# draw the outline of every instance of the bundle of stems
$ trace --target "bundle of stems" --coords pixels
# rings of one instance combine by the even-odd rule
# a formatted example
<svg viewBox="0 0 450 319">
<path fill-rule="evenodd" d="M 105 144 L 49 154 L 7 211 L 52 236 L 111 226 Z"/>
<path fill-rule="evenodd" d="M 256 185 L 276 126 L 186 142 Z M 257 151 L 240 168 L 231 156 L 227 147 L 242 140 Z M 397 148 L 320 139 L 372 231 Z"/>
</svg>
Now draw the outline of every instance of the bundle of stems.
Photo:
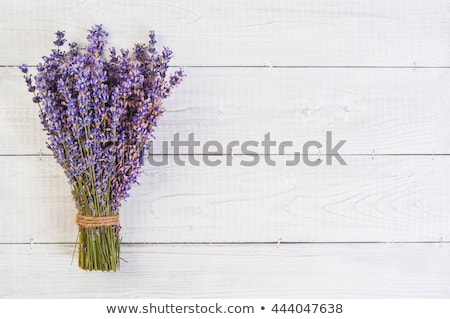
<svg viewBox="0 0 450 319">
<path fill-rule="evenodd" d="M 107 34 L 100 24 L 89 29 L 87 46 L 79 47 L 77 43 L 70 43 L 68 51 L 63 49 L 66 41 L 64 31 L 56 32 L 55 49 L 36 66 L 37 72 L 34 76 L 28 73 L 28 67 L 24 64 L 19 68 L 24 72 L 28 90 L 34 94 L 33 101 L 39 105 L 39 116 L 44 130 L 48 137 L 47 146 L 53 153 L 57 162 L 61 165 L 68 179 L 77 211 L 76 221 L 79 226 L 78 243 L 79 267 L 88 270 L 116 271 L 120 265 L 120 236 L 119 209 L 123 200 L 128 197 L 131 186 L 135 183 L 143 165 L 143 156 L 153 136 L 153 131 L 164 110 L 162 102 L 182 80 L 185 73 L 180 69 L 167 76 L 168 65 L 173 53 L 165 47 L 160 54 L 155 47 L 155 34 L 150 32 L 148 44 L 136 44 L 132 51 L 121 49 L 119 55 L 114 48 L 110 48 L 108 58 L 105 52 Z"/>
<path fill-rule="evenodd" d="M 77 239 L 79 248 L 78 261 L 79 268 L 90 270 L 117 271 L 120 266 L 120 248 L 121 238 L 119 237 L 120 225 L 112 225 L 92 227 L 85 227 L 79 224 L 79 232 Z M 92 165 L 89 169 L 90 179 L 86 178 L 71 185 L 73 197 L 80 210 L 79 214 L 83 216 L 94 217 L 111 216 L 118 215 L 118 211 L 114 211 L 110 201 L 113 195 L 110 183 L 107 192 L 106 201 L 104 206 L 101 205 L 99 200 L 96 195 L 95 186 L 89 180 L 95 181 L 94 169 Z M 81 147 L 81 153 L 89 156 L 89 150 L 85 150 Z"/>
</svg>

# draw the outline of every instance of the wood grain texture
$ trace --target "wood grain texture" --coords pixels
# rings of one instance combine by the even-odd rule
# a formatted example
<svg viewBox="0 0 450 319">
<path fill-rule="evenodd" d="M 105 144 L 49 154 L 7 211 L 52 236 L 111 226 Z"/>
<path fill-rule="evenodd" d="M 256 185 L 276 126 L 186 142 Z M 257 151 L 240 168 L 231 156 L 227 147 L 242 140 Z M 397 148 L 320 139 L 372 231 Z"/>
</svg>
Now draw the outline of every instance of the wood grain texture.
<svg viewBox="0 0 450 319">
<path fill-rule="evenodd" d="M 197 139 L 203 143 L 210 140 L 220 141 L 224 145 L 233 140 L 245 141 L 250 140 L 261 141 L 267 132 L 271 132 L 272 139 L 279 141 L 293 141 L 296 147 L 287 152 L 302 151 L 302 144 L 310 140 L 318 140 L 325 144 L 325 131 L 332 131 L 335 140 L 348 140 L 339 152 L 350 154 L 415 154 L 450 153 L 450 136 L 447 131 L 450 120 L 450 91 L 447 87 L 450 82 L 450 72 L 443 69 L 304 69 L 224 68 L 187 68 L 188 78 L 166 102 L 167 112 L 160 122 L 156 132 L 155 153 L 167 153 L 161 148 L 162 141 L 171 141 L 177 131 L 184 140 L 192 131 Z M 49 153 L 37 114 L 37 106 L 31 102 L 32 95 L 28 93 L 21 74 L 17 68 L 0 68 L 0 154 L 10 155 Z M 270 153 L 279 154 L 278 148 L 273 148 Z M 264 149 L 260 147 L 257 152 L 264 153 Z M 182 153 L 188 152 L 183 148 Z"/>
<path fill-rule="evenodd" d="M 447 269 L 450 262 L 450 244 L 426 244 L 370 244 L 334 245 L 306 244 L 302 245 L 206 245 L 141 245 L 137 246 L 123 245 L 122 256 L 129 262 L 123 262 L 120 273 L 85 273 L 70 263 L 73 249 L 72 245 L 2 245 L 0 251 L 0 272 L 9 274 L 1 278 L 0 297 L 5 298 L 196 298 L 378 298 L 450 298 L 450 274 Z"/>
<path fill-rule="evenodd" d="M 135 185 L 128 200 L 122 208 L 123 241 L 128 242 L 278 242 L 360 242 L 431 241 L 450 240 L 450 226 L 448 184 L 450 179 L 449 158 L 443 156 L 434 158 L 430 156 L 390 157 L 350 156 L 344 157 L 348 165 L 308 167 L 303 164 L 287 167 L 284 163 L 290 156 L 276 156 L 278 166 L 272 167 L 262 163 L 254 167 L 239 166 L 240 156 L 235 156 L 233 166 L 176 166 L 171 158 L 168 166 L 158 167 L 146 165 L 139 185 Z M 74 219 L 75 211 L 65 176 L 52 158 L 22 157 L 0 157 L 0 196 L 2 219 L 0 226 L 0 242 L 13 243 L 27 242 L 32 238 L 34 242 L 74 242 L 76 235 Z"/>
<path fill-rule="evenodd" d="M 77 2 L 50 0 L 0 0 L 0 297 L 5 298 L 429 298 L 450 298 L 450 240 L 449 155 L 433 156 L 450 153 L 450 91 L 447 86 L 450 81 L 450 13 L 448 0 L 348 1 L 308 0 L 154 1 L 83 0 Z M 87 27 L 102 22 L 110 33 L 110 45 L 125 47 L 147 40 L 148 29 L 156 30 L 160 46 L 167 45 L 176 53 L 172 64 L 186 66 L 187 79 L 166 102 L 167 111 L 156 132 L 159 141 L 170 140 L 177 131 L 184 137 L 193 131 L 199 141 L 261 140 L 267 131 L 278 141 L 293 140 L 297 152 L 308 139 L 324 141 L 325 131 L 333 131 L 335 138 L 348 140 L 341 150 L 348 166 L 286 167 L 284 161 L 292 157 L 276 155 L 277 167 L 261 164 L 250 168 L 236 165 L 244 156 L 234 155 L 232 167 L 174 166 L 172 154 L 166 167 L 145 166 L 144 173 L 122 209 L 123 262 L 121 273 L 84 273 L 70 263 L 76 232 L 74 207 L 64 173 L 50 156 L 35 156 L 47 152 L 36 109 L 16 66 L 23 63 L 34 65 L 52 48 L 53 32 L 64 28 L 70 41 L 84 42 Z M 165 153 L 157 141 L 154 152 Z"/>
<path fill-rule="evenodd" d="M 110 44 L 122 47 L 131 47 L 136 41 L 146 41 L 148 29 L 156 29 L 161 44 L 170 46 L 176 54 L 174 62 L 183 65 L 229 65 L 336 66 L 411 66 L 415 65 L 434 66 L 449 66 L 449 37 L 448 0 L 435 0 L 431 3 L 425 0 L 379 1 L 363 0 L 332 1 L 322 0 L 308 0 L 256 1 L 252 0 L 212 1 L 147 1 L 135 0 L 124 3 L 118 0 L 82 1 L 75 2 L 52 0 L 33 1 L 21 0 L 2 0 L 0 4 L 2 9 L 0 35 L 0 65 L 34 64 L 52 47 L 53 33 L 59 29 L 66 29 L 70 41 L 84 41 L 85 30 L 94 24 L 103 23 L 110 32 Z"/>
</svg>

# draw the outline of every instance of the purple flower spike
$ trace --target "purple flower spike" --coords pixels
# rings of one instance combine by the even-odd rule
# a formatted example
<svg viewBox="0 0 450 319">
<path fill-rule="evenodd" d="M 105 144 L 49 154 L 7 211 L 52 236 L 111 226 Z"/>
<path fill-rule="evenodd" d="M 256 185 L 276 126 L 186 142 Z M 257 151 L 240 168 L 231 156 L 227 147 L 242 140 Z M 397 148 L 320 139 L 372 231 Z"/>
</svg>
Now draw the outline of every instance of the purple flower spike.
<svg viewBox="0 0 450 319">
<path fill-rule="evenodd" d="M 22 72 L 26 74 L 27 72 L 28 74 L 28 66 L 25 64 L 21 64 L 23 65 L 19 66 L 19 68 Z"/>
<path fill-rule="evenodd" d="M 63 46 L 66 41 L 64 38 L 65 34 L 65 31 L 57 31 L 55 34 L 57 38 L 53 43 L 57 46 Z"/>
</svg>

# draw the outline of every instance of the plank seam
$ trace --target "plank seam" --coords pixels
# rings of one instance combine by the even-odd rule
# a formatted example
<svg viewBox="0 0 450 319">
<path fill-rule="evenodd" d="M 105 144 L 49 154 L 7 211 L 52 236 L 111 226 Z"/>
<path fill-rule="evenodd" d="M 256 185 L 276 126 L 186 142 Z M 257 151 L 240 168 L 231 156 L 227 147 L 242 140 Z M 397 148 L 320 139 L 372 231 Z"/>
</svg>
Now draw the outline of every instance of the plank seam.
<svg viewBox="0 0 450 319">
<path fill-rule="evenodd" d="M 343 241 L 329 242 L 284 242 L 270 241 L 268 242 L 124 242 L 120 245 L 130 245 L 139 246 L 152 245 L 156 246 L 173 245 L 200 246 L 205 245 L 209 246 L 218 245 L 272 245 L 276 246 L 293 245 L 321 245 L 350 244 L 348 245 L 359 244 L 375 245 L 386 244 L 450 244 L 450 241 L 394 241 L 396 242 L 388 241 L 353 241 L 349 242 Z M 40 245 L 75 245 L 75 242 L 21 242 L 11 243 L 1 242 L 0 245 L 27 245 L 31 246 Z"/>
<path fill-rule="evenodd" d="M 344 156 L 348 156 L 375 157 L 417 157 L 421 156 L 426 157 L 445 157 L 450 156 L 450 153 L 385 153 L 376 154 L 370 153 L 339 153 L 339 155 Z M 155 153 L 154 156 L 195 156 L 236 156 L 254 156 L 252 155 L 265 156 L 269 155 L 272 156 L 286 156 L 303 155 L 303 153 L 288 153 L 284 154 L 272 153 L 268 154 L 262 153 L 254 154 L 256 153 L 246 154 L 242 153 L 224 154 L 223 153 L 217 154 L 205 154 L 199 153 L 191 154 L 185 153 L 175 154 L 171 154 Z M 0 154 L 0 157 L 23 157 L 46 158 L 51 158 L 54 156 L 51 154 Z M 334 155 L 336 154 L 330 153 L 320 153 L 320 156 Z M 315 153 L 308 154 L 314 156 L 319 155 Z"/>
<path fill-rule="evenodd" d="M 381 66 L 371 65 L 308 65 L 246 65 L 174 65 L 170 68 L 263 68 L 298 69 L 409 69 L 413 70 L 418 69 L 450 69 L 450 66 L 435 66 L 417 65 L 395 66 L 384 65 Z M 21 65 L 0 65 L 0 68 L 17 68 Z M 31 68 L 36 68 L 36 65 L 27 65 Z"/>
</svg>

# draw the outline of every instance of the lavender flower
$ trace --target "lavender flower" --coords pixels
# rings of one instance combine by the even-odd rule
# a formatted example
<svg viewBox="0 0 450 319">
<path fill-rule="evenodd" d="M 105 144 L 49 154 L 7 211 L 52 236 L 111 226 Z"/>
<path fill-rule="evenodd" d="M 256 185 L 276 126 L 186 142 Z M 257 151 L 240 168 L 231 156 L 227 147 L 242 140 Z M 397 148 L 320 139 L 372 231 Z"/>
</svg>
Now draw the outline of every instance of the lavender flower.
<svg viewBox="0 0 450 319">
<path fill-rule="evenodd" d="M 57 31 L 55 34 L 57 38 L 53 43 L 57 46 L 63 46 L 66 41 L 64 38 L 65 34 L 65 32 L 63 31 Z"/>
<path fill-rule="evenodd" d="M 26 74 L 27 72 L 28 74 L 28 66 L 25 64 L 21 64 L 23 65 L 19 66 L 19 68 L 22 72 Z"/>
<path fill-rule="evenodd" d="M 143 153 L 147 149 L 158 120 L 164 112 L 162 102 L 181 81 L 185 75 L 181 69 L 167 76 L 168 65 L 173 53 L 166 47 L 159 54 L 155 47 L 156 41 L 154 32 L 150 32 L 148 44 L 136 44 L 132 53 L 122 49 L 117 56 L 115 48 L 110 48 L 109 59 L 105 53 L 107 32 L 105 32 L 102 25 L 96 25 L 89 30 L 87 47 L 81 47 L 76 43 L 70 43 L 68 52 L 62 49 L 66 41 L 64 31 L 56 32 L 55 49 L 38 64 L 36 75 L 28 74 L 28 67 L 24 64 L 19 67 L 24 76 L 29 91 L 34 93 L 33 102 L 38 103 L 40 107 L 39 117 L 48 137 L 47 146 L 53 153 L 57 161 L 63 168 L 72 188 L 72 192 L 77 208 L 82 214 L 90 216 L 105 216 L 117 213 L 122 201 L 129 196 L 130 187 L 136 182 L 141 170 Z M 114 229 L 116 238 L 120 226 Z"/>
</svg>

